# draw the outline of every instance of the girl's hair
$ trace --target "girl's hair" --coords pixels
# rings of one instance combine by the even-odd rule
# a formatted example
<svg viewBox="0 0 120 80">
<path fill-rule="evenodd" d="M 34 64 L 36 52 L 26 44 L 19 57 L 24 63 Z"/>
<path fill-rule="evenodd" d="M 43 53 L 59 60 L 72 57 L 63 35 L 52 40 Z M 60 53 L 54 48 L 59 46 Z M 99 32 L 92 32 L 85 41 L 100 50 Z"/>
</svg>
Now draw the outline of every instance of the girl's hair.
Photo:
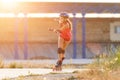
<svg viewBox="0 0 120 80">
<path fill-rule="evenodd" d="M 71 30 L 72 30 L 72 24 L 70 20 L 68 18 L 67 21 L 69 25 Z"/>
<path fill-rule="evenodd" d="M 67 23 L 68 24 L 70 29 L 72 30 L 72 24 L 70 20 L 68 19 L 66 19 L 66 21 L 62 23 L 59 23 L 60 27 L 61 26 Z"/>
</svg>

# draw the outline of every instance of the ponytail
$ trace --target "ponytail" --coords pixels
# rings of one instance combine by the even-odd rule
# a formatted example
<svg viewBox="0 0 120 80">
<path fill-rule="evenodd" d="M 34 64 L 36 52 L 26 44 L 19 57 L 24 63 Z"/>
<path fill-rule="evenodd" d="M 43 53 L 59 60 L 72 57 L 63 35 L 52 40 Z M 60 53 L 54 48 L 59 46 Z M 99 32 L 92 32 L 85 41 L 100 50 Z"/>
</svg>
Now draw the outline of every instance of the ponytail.
<svg viewBox="0 0 120 80">
<path fill-rule="evenodd" d="M 68 18 L 67 21 L 71 30 L 72 30 L 72 24 L 70 20 Z"/>
</svg>

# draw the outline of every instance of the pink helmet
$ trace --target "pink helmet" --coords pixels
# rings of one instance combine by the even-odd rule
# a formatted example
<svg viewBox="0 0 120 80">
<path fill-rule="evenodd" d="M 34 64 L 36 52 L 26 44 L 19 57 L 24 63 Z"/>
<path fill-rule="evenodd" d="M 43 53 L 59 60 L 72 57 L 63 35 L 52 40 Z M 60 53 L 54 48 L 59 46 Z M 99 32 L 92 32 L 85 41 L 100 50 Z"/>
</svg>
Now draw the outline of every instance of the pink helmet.
<svg viewBox="0 0 120 80">
<path fill-rule="evenodd" d="M 62 17 L 69 18 L 69 17 L 68 13 L 64 12 L 61 12 L 59 16 Z"/>
</svg>

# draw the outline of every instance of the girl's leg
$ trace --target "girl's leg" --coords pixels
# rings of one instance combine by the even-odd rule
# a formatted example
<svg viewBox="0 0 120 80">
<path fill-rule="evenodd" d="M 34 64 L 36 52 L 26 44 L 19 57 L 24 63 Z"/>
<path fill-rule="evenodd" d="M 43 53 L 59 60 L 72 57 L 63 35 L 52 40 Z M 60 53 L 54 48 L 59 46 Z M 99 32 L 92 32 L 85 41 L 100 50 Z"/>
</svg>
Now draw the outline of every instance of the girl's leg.
<svg viewBox="0 0 120 80">
<path fill-rule="evenodd" d="M 65 53 L 64 48 L 64 39 L 60 37 L 59 36 L 58 43 L 58 59 L 61 60 L 63 60 L 61 59 L 65 56 L 63 54 Z"/>
<path fill-rule="evenodd" d="M 70 41 L 64 41 L 63 49 L 66 50 L 67 46 L 69 45 Z"/>
<path fill-rule="evenodd" d="M 61 53 L 58 53 L 59 60 L 63 60 L 65 57 L 65 51 L 70 42 L 71 41 L 66 41 L 62 38 L 57 39 L 59 40 L 58 43 L 58 48 L 61 48 L 62 49 Z"/>
<path fill-rule="evenodd" d="M 65 41 L 63 38 L 59 37 L 58 42 L 58 60 L 56 65 L 54 69 L 52 70 L 61 70 L 61 66 L 63 61 L 65 57 L 65 50 L 70 42 L 71 41 Z"/>
<path fill-rule="evenodd" d="M 69 45 L 70 41 L 64 41 L 63 48 L 63 49 L 65 52 L 68 45 Z M 65 54 L 62 54 L 62 57 L 65 58 Z"/>
<path fill-rule="evenodd" d="M 60 59 L 64 60 L 65 56 L 65 51 L 70 42 L 71 41 L 63 41 L 62 46 L 63 53 L 60 53 L 58 57 L 59 57 L 59 60 L 62 60 Z"/>
<path fill-rule="evenodd" d="M 64 56 L 63 53 L 64 55 L 64 51 L 63 47 L 64 43 L 64 38 L 63 40 L 60 36 L 58 39 L 58 60 L 55 66 L 56 67 L 52 69 L 55 70 L 61 70 L 61 68 Z"/>
</svg>

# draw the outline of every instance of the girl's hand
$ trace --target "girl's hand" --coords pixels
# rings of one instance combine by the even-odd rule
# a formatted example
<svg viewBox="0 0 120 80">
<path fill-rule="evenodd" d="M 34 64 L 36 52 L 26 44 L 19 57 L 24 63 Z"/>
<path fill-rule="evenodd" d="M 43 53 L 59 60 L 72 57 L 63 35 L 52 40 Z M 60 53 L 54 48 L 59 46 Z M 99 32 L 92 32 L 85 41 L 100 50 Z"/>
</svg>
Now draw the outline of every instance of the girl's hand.
<svg viewBox="0 0 120 80">
<path fill-rule="evenodd" d="M 48 30 L 56 33 L 60 33 L 61 31 L 56 29 L 50 28 Z"/>
</svg>

